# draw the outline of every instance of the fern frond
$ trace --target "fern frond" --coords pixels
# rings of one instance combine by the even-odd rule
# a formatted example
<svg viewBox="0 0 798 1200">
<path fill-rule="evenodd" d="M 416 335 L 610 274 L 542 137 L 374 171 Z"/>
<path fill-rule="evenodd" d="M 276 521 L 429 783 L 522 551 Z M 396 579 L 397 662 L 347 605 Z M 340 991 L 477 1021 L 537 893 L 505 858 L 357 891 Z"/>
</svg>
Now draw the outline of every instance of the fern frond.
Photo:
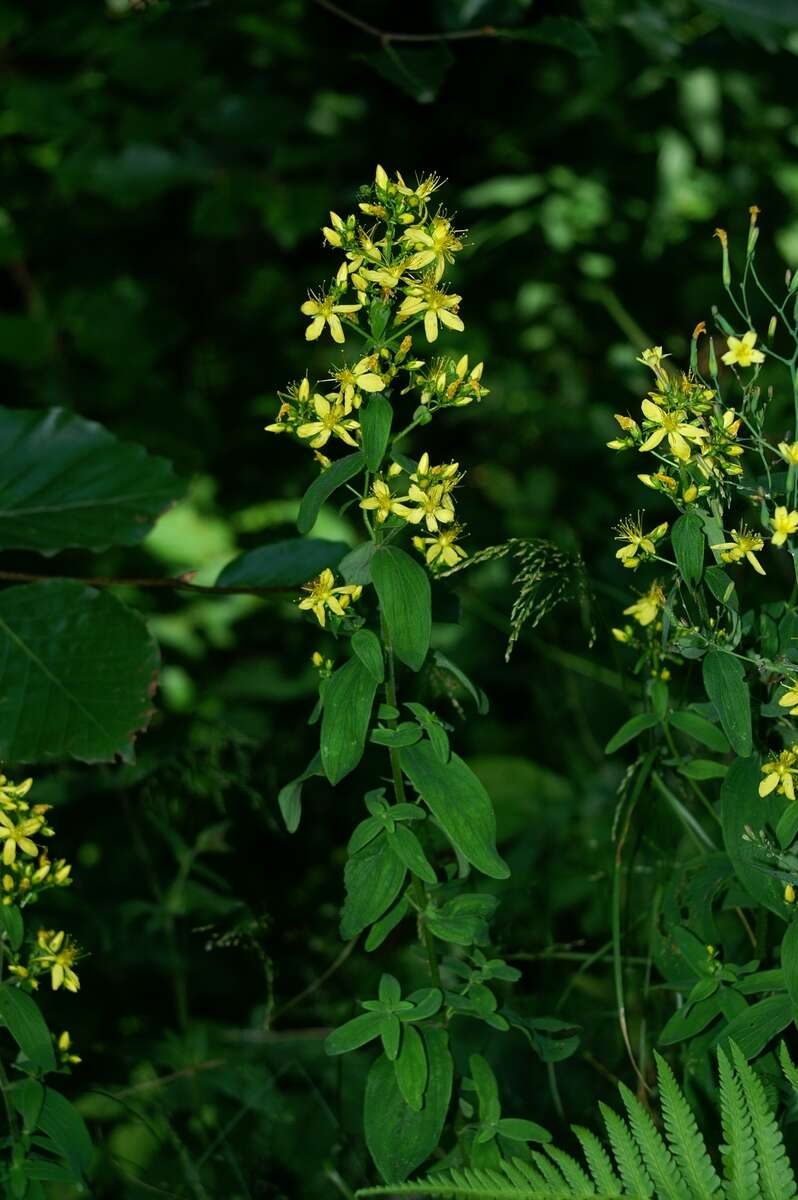
<svg viewBox="0 0 798 1200">
<path fill-rule="evenodd" d="M 793 1062 L 790 1056 L 784 1041 L 781 1041 L 779 1048 L 778 1057 L 784 1075 L 795 1093 L 798 1094 L 798 1069 Z"/>
<path fill-rule="evenodd" d="M 637 1144 L 623 1120 L 609 1107 L 600 1102 L 599 1107 L 605 1124 L 624 1190 L 635 1197 L 650 1198 L 654 1193 L 654 1186 L 642 1161 Z"/>
<path fill-rule="evenodd" d="M 620 1195 L 622 1188 L 621 1182 L 614 1173 L 611 1161 L 604 1147 L 596 1135 L 589 1130 L 580 1126 L 572 1126 L 572 1131 L 579 1141 L 594 1183 L 599 1195 L 615 1196 Z"/>
<path fill-rule="evenodd" d="M 728 1200 L 746 1200 L 759 1195 L 758 1182 L 759 1178 L 751 1116 L 746 1104 L 741 1084 L 725 1054 L 718 1048 L 718 1057 L 722 1131 L 725 1143 L 721 1148 Z"/>
<path fill-rule="evenodd" d="M 784 1145 L 783 1139 L 775 1118 L 767 1103 L 762 1083 L 736 1044 L 731 1041 L 730 1046 L 737 1072 L 751 1117 L 752 1127 L 760 1170 L 760 1187 L 764 1200 L 791 1200 L 798 1188 Z"/>
<path fill-rule="evenodd" d="M 454 1168 L 434 1173 L 411 1183 L 393 1184 L 361 1189 L 356 1193 L 356 1198 L 377 1197 L 400 1197 L 404 1196 L 438 1198 L 445 1200 L 553 1200 L 578 1200 L 567 1193 L 554 1194 L 542 1179 L 540 1185 L 533 1182 L 513 1182 L 505 1171 L 508 1164 L 502 1164 L 505 1169 L 501 1171 L 488 1168 Z M 514 1160 L 515 1166 L 519 1165 L 519 1160 Z"/>
<path fill-rule="evenodd" d="M 662 1137 L 647 1112 L 626 1085 L 620 1084 L 619 1088 L 623 1102 L 627 1112 L 632 1131 L 642 1155 L 643 1160 L 654 1183 L 658 1200 L 691 1200 L 690 1194 L 678 1168 Z"/>
<path fill-rule="evenodd" d="M 564 1179 L 573 1192 L 586 1197 L 594 1197 L 596 1193 L 594 1188 L 586 1173 L 574 1158 L 565 1152 L 551 1145 L 545 1145 L 545 1151 L 554 1160 Z"/>
<path fill-rule="evenodd" d="M 704 1140 L 698 1129 L 695 1116 L 666 1061 L 654 1051 L 656 1063 L 660 1102 L 663 1120 L 668 1137 L 669 1148 L 695 1200 L 715 1200 L 722 1193 L 722 1183 L 710 1160 Z"/>
<path fill-rule="evenodd" d="M 570 1196 L 570 1190 L 565 1180 L 553 1161 L 540 1152 L 533 1150 L 531 1154 L 533 1162 L 548 1186 L 551 1196 Z"/>
</svg>

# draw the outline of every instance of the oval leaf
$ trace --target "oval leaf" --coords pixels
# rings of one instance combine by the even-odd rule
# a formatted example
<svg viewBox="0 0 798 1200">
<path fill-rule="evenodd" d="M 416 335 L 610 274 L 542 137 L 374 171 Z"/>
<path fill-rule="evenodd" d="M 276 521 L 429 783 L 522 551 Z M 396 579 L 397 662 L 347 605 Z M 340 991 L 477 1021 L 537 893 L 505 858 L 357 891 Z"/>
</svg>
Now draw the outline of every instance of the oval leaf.
<svg viewBox="0 0 798 1200">
<path fill-rule="evenodd" d="M 392 406 L 381 393 L 373 393 L 365 407 L 361 409 L 360 417 L 363 451 L 368 469 L 374 473 L 378 470 L 383 460 L 389 439 L 393 416 Z"/>
<path fill-rule="evenodd" d="M 332 1032 L 326 1039 L 324 1043 L 325 1053 L 332 1056 L 349 1052 L 362 1046 L 379 1036 L 385 1015 L 381 1012 L 366 1012 L 356 1017 Z"/>
<path fill-rule="evenodd" d="M 425 570 L 401 549 L 393 546 L 383 546 L 374 555 L 371 566 L 371 575 L 377 592 L 389 639 L 395 655 L 415 672 L 423 665 L 429 647 L 431 632 L 431 592 L 429 578 Z"/>
<path fill-rule="evenodd" d="M 7 1026 L 12 1036 L 24 1054 L 35 1066 L 44 1071 L 55 1071 L 56 1065 L 52 1043 L 48 1028 L 35 1001 L 26 993 L 11 984 L 7 983 L 0 986 L 0 1016 Z"/>
<path fill-rule="evenodd" d="M 495 846 L 496 822 L 490 798 L 478 778 L 458 755 L 453 754 L 447 763 L 442 763 L 430 743 L 425 741 L 399 751 L 402 768 L 456 849 L 476 868 L 492 878 L 503 879 L 509 876 L 509 869 L 498 853 Z"/>
<path fill-rule="evenodd" d="M 340 932 L 343 939 L 348 940 L 354 937 L 384 914 L 397 897 L 405 880 L 406 868 L 389 846 L 385 837 L 381 835 L 348 859 L 344 874 L 346 897 L 341 916 Z"/>
<path fill-rule="evenodd" d="M 87 1171 L 92 1159 L 92 1144 L 88 1131 L 81 1115 L 64 1096 L 48 1087 L 45 1091 L 44 1103 L 38 1121 L 38 1127 L 46 1133 L 59 1153 L 67 1160 L 76 1176 L 80 1179 Z"/>
<path fill-rule="evenodd" d="M 325 568 L 335 568 L 348 552 L 349 548 L 346 543 L 314 538 L 295 538 L 272 543 L 247 552 L 237 557 L 223 569 L 216 580 L 216 585 L 222 587 L 291 588 L 302 584 L 318 576 Z"/>
<path fill-rule="evenodd" d="M 420 1033 L 410 1024 L 404 1026 L 400 1053 L 395 1061 L 394 1066 L 398 1088 L 406 1102 L 414 1111 L 421 1111 L 428 1074 L 428 1068 L 425 1047 Z"/>
<path fill-rule="evenodd" d="M 722 731 L 717 726 L 700 714 L 687 710 L 670 713 L 669 723 L 683 733 L 710 749 L 718 753 L 729 753 L 730 749 L 728 741 Z"/>
<path fill-rule="evenodd" d="M 745 758 L 751 755 L 753 747 L 751 721 L 750 699 L 743 664 L 735 657 L 722 651 L 710 650 L 703 660 L 703 679 L 706 692 L 718 713 L 722 727 L 732 747 L 740 757 Z"/>
<path fill-rule="evenodd" d="M 22 763 L 73 757 L 85 762 L 112 761 L 117 755 L 132 762 L 135 733 L 148 725 L 160 653 L 142 618 L 106 591 L 99 591 L 63 579 L 5 589 L 0 595 L 0 699 L 0 760 Z"/>
<path fill-rule="evenodd" d="M 746 839 L 746 826 L 757 830 L 767 827 L 776 828 L 783 810 L 789 802 L 773 794 L 763 798 L 758 795 L 758 787 L 761 776 L 758 756 L 752 756 L 747 759 L 737 759 L 731 765 L 721 788 L 722 825 L 725 846 L 736 875 L 753 898 L 783 919 L 787 915 L 783 897 L 783 883 L 775 876 L 762 869 L 764 864 L 763 851 Z"/>
<path fill-rule="evenodd" d="M 705 542 L 703 523 L 697 514 L 688 512 L 681 516 L 675 523 L 671 532 L 671 540 L 677 564 L 683 579 L 692 589 L 700 582 L 703 569 Z"/>
<path fill-rule="evenodd" d="M 48 556 L 71 546 L 99 550 L 112 545 L 135 545 L 143 539 L 157 519 L 185 490 L 167 459 L 150 456 L 142 446 L 119 441 L 102 426 L 56 407 L 44 413 L 0 408 L 0 549 L 32 549 Z"/>
<path fill-rule="evenodd" d="M 352 649 L 358 658 L 377 683 L 381 683 L 384 678 L 384 665 L 381 642 L 372 631 L 365 629 L 360 629 L 353 636 L 351 640 Z"/>
<path fill-rule="evenodd" d="M 446 1031 L 440 1029 L 424 1029 L 422 1034 L 428 1067 L 428 1081 L 421 1109 L 414 1110 L 405 1100 L 398 1086 L 394 1064 L 382 1055 L 374 1063 L 368 1075 L 364 1105 L 364 1121 L 367 1146 L 377 1168 L 385 1181 L 391 1183 L 401 1182 L 430 1156 L 438 1145 L 451 1098 L 453 1068 Z"/>
<path fill-rule="evenodd" d="M 782 941 L 781 952 L 781 961 L 784 978 L 792 1007 L 793 1020 L 798 1024 L 798 923 L 793 919 L 789 925 Z"/>
<path fill-rule="evenodd" d="M 327 680 L 324 692 L 324 704 L 321 727 L 320 744 L 321 761 L 325 774 L 332 785 L 336 784 L 357 766 L 363 754 L 378 681 L 356 656 L 350 659 Z"/>
<path fill-rule="evenodd" d="M 605 747 L 605 754 L 611 754 L 635 738 L 641 733 L 655 726 L 660 723 L 660 719 L 655 713 L 641 713 L 634 716 L 626 722 L 621 727 L 609 741 Z"/>
<path fill-rule="evenodd" d="M 362 470 L 365 464 L 364 455 L 360 450 L 339 460 L 323 471 L 307 490 L 301 501 L 297 522 L 298 531 L 303 535 L 309 533 L 316 521 L 321 506 L 335 490 L 347 482 Z"/>
</svg>

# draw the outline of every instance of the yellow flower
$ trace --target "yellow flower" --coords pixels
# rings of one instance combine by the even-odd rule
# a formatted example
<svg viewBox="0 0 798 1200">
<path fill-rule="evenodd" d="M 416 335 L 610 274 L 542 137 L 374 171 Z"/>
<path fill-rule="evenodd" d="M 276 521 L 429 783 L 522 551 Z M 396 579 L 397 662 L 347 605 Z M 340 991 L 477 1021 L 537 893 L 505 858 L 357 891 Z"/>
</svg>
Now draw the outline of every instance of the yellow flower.
<svg viewBox="0 0 798 1200">
<path fill-rule="evenodd" d="M 620 560 L 625 567 L 634 569 L 640 564 L 641 557 L 652 556 L 656 554 L 656 543 L 666 533 L 668 526 L 667 522 L 662 523 L 646 535 L 642 527 L 641 514 L 635 518 L 629 517 L 620 522 L 617 528 L 616 540 L 627 542 L 616 553 L 616 558 Z"/>
<path fill-rule="evenodd" d="M 439 321 L 445 326 L 456 331 L 463 331 L 465 325 L 457 313 L 461 299 L 460 295 L 447 293 L 437 287 L 434 276 L 428 276 L 426 279 L 409 287 L 406 296 L 396 314 L 396 323 L 401 323 L 419 314 L 424 313 L 424 329 L 429 342 L 433 342 L 437 339 L 439 328 Z"/>
<path fill-rule="evenodd" d="M 318 296 L 311 295 L 307 301 L 302 304 L 300 311 L 305 315 L 313 318 L 305 331 L 306 340 L 317 340 L 326 324 L 334 341 L 339 344 L 344 343 L 345 339 L 343 328 L 338 313 L 350 314 L 357 311 L 363 306 L 359 304 L 342 304 L 336 303 L 334 296 L 329 294 Z"/>
<path fill-rule="evenodd" d="M 31 835 L 36 833 L 42 828 L 44 821 L 40 816 L 24 819 L 15 824 L 5 812 L 0 812 L 0 839 L 4 839 L 2 859 L 4 864 L 9 865 L 15 861 L 17 849 L 33 857 L 38 855 L 38 847 L 31 839 Z"/>
<path fill-rule="evenodd" d="M 788 511 L 785 506 L 777 506 L 773 517 L 769 520 L 775 531 L 771 539 L 773 546 L 781 546 L 786 542 L 787 538 L 798 532 L 798 511 L 794 510 Z"/>
<path fill-rule="evenodd" d="M 785 886 L 783 895 L 785 903 L 792 904 L 796 901 L 796 892 L 794 886 L 788 882 Z"/>
<path fill-rule="evenodd" d="M 456 523 L 444 530 L 440 530 L 436 536 L 430 537 L 416 537 L 412 540 L 417 549 L 425 554 L 426 562 L 430 565 L 437 564 L 444 564 L 450 568 L 455 566 L 467 557 L 467 552 L 457 544 L 457 539 L 462 533 L 462 527 Z"/>
<path fill-rule="evenodd" d="M 678 485 L 677 480 L 663 472 L 659 472 L 654 475 L 646 474 L 638 474 L 638 479 L 646 486 L 654 490 L 672 494 L 676 492 Z"/>
<path fill-rule="evenodd" d="M 793 777 L 796 773 L 796 752 L 790 749 L 786 749 L 763 765 L 761 769 L 764 777 L 759 784 L 759 795 L 764 798 L 775 790 L 779 794 L 785 795 L 791 801 L 795 799 Z"/>
<path fill-rule="evenodd" d="M 633 616 L 641 626 L 647 626 L 654 621 L 665 602 L 665 595 L 660 584 L 656 580 L 645 594 L 640 596 L 637 601 L 623 610 L 624 614 Z"/>
<path fill-rule="evenodd" d="M 667 412 L 649 399 L 644 399 L 641 406 L 645 417 L 656 427 L 639 448 L 641 452 L 652 450 L 666 437 L 672 452 L 679 460 L 685 462 L 689 460 L 691 452 L 689 442 L 696 443 L 700 447 L 703 440 L 708 436 L 706 432 L 697 426 L 685 422 L 686 413 L 682 410 Z"/>
<path fill-rule="evenodd" d="M 744 368 L 764 362 L 765 356 L 761 351 L 754 349 L 757 339 L 757 334 L 749 329 L 740 340 L 733 336 L 727 337 L 728 350 L 722 357 L 722 361 L 728 365 L 736 364 Z"/>
<path fill-rule="evenodd" d="M 431 466 L 428 453 L 424 451 L 419 460 L 415 472 L 410 475 L 410 480 L 424 490 L 436 485 L 441 487 L 443 495 L 447 495 L 455 488 L 462 478 L 462 475 L 458 475 L 459 463 L 455 462 Z"/>
<path fill-rule="evenodd" d="M 788 685 L 788 690 L 779 698 L 778 702 L 779 706 L 789 708 L 790 710 L 790 715 L 798 715 L 798 679 L 792 679 Z"/>
<path fill-rule="evenodd" d="M 62 985 L 69 991 L 75 993 L 79 990 L 79 979 L 73 968 L 73 963 L 79 958 L 79 948 L 62 930 L 58 932 L 39 930 L 37 937 L 38 950 L 30 962 L 50 970 L 52 988 L 57 991 Z"/>
<path fill-rule="evenodd" d="M 0 804 L 12 810 L 18 807 L 17 801 L 22 800 L 31 789 L 33 782 L 32 778 L 28 778 L 19 784 L 16 784 L 4 775 L 0 773 Z"/>
<path fill-rule="evenodd" d="M 64 1064 L 78 1064 L 82 1061 L 80 1057 L 71 1051 L 72 1044 L 70 1035 L 68 1031 L 63 1031 L 58 1037 L 55 1042 L 59 1055 L 60 1061 Z"/>
<path fill-rule="evenodd" d="M 393 496 L 388 485 L 383 480 L 376 480 L 372 483 L 371 495 L 360 502 L 360 507 L 365 510 L 375 510 L 376 522 L 383 523 L 391 513 L 407 519 L 412 519 L 412 515 L 402 502 L 409 498 L 405 496 Z"/>
<path fill-rule="evenodd" d="M 328 397 L 313 395 L 313 407 L 318 419 L 301 425 L 297 428 L 297 435 L 301 438 L 311 438 L 310 445 L 315 449 L 324 446 L 333 434 L 349 445 L 357 447 L 357 443 L 348 431 L 360 428 L 355 419 L 347 419 L 345 407 L 337 394 L 333 393 Z"/>
<path fill-rule="evenodd" d="M 781 455 L 790 466 L 798 465 L 798 441 L 789 444 L 785 442 L 779 443 L 778 449 Z"/>
<path fill-rule="evenodd" d="M 667 374 L 662 365 L 663 360 L 671 355 L 664 354 L 661 345 L 643 350 L 641 356 L 636 361 L 640 362 L 648 367 L 654 372 L 658 379 L 667 378 Z"/>
<path fill-rule="evenodd" d="M 454 520 L 454 510 L 451 497 L 446 494 L 442 485 L 437 484 L 424 490 L 415 483 L 411 483 L 407 498 L 419 507 L 406 510 L 405 519 L 414 524 L 418 524 L 425 519 L 427 529 L 432 532 L 437 533 L 439 528 L 439 523 L 448 523 Z"/>
<path fill-rule="evenodd" d="M 381 392 L 385 387 L 385 383 L 381 377 L 373 371 L 377 361 L 375 356 L 368 356 L 363 358 L 352 367 L 344 366 L 333 373 L 333 379 L 338 383 L 343 399 L 345 413 L 351 412 L 352 407 L 359 408 L 362 399 L 358 392 L 359 389 L 368 393 Z"/>
<path fill-rule="evenodd" d="M 762 575 L 766 574 L 758 560 L 755 553 L 764 547 L 764 539 L 742 524 L 739 530 L 732 530 L 731 535 L 732 541 L 713 545 L 710 549 L 722 551 L 721 556 L 722 561 L 726 563 L 736 563 L 745 558 L 756 571 Z"/>
<path fill-rule="evenodd" d="M 444 272 L 446 263 L 453 263 L 455 253 L 462 249 L 462 242 L 453 229 L 450 220 L 443 214 L 439 214 L 430 221 L 426 229 L 419 225 L 410 226 L 403 235 L 404 239 L 417 249 L 407 264 L 409 270 L 419 270 L 435 263 L 434 276 L 436 281 L 440 280 Z"/>
<path fill-rule="evenodd" d="M 343 617 L 350 602 L 359 599 L 363 587 L 356 585 L 345 585 L 335 586 L 333 571 L 327 568 L 315 579 L 304 585 L 302 589 L 309 593 L 307 597 L 299 602 L 299 609 L 312 611 L 322 627 L 326 625 L 326 610 L 328 609 L 337 616 Z"/>
</svg>

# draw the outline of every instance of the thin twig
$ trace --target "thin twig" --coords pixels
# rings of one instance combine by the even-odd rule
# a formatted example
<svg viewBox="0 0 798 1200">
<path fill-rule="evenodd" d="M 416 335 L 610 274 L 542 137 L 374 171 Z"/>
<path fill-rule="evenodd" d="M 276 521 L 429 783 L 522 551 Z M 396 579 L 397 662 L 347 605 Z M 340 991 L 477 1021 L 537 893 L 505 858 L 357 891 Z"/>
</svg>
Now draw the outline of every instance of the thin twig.
<svg viewBox="0 0 798 1200">
<path fill-rule="evenodd" d="M 326 982 L 344 963 L 353 951 L 358 939 L 354 938 L 347 943 L 332 963 L 314 980 L 310 984 L 280 1007 L 273 1015 L 272 1021 L 278 1020 L 282 1015 L 312 994 Z"/>
<path fill-rule="evenodd" d="M 99 588 L 122 587 L 149 588 L 161 588 L 205 594 L 252 594 L 256 595 L 279 594 L 296 591 L 296 587 L 222 586 L 200 585 L 190 582 L 186 577 L 170 578 L 80 577 L 52 575 L 0 570 L 0 580 L 12 582 L 39 582 L 59 579 Z"/>
<path fill-rule="evenodd" d="M 498 29 L 488 25 L 476 29 L 422 33 L 408 33 L 385 31 L 350 13 L 330 0 L 313 0 L 317 5 L 369 35 L 376 38 L 386 45 L 392 42 L 426 43 L 438 41 L 449 41 L 496 37 L 499 33 Z"/>
</svg>

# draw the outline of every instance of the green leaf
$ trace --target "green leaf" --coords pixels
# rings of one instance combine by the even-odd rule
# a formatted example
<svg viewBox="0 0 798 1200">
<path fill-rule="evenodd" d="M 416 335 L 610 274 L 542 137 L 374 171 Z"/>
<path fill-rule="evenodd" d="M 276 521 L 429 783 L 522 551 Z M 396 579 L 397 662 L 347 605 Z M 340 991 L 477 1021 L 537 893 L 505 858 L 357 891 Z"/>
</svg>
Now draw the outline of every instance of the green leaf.
<svg viewBox="0 0 798 1200">
<path fill-rule="evenodd" d="M 409 901 L 403 897 L 395 906 L 380 919 L 374 923 L 367 936 L 365 943 L 366 952 L 371 953 L 379 947 L 410 911 Z"/>
<path fill-rule="evenodd" d="M 45 1088 L 42 1083 L 32 1078 L 28 1077 L 13 1084 L 9 1091 L 14 1104 L 23 1119 L 23 1127 L 26 1133 L 32 1133 L 36 1128 L 45 1098 Z"/>
<path fill-rule="evenodd" d="M 147 727 L 152 711 L 152 699 L 160 654 L 141 617 L 108 592 L 95 590 L 70 581 L 54 580 L 9 588 L 0 593 L 0 693 L 3 698 L 3 719 L 0 723 L 0 760 L 15 762 L 41 762 L 70 756 L 85 762 L 112 761 L 117 755 L 131 762 L 136 732 Z"/>
<path fill-rule="evenodd" d="M 584 24 L 568 17 L 546 16 L 533 25 L 519 28 L 504 28 L 495 30 L 495 36 L 515 41 L 524 41 L 549 45 L 565 50 L 579 58 L 592 58 L 599 54 L 599 48 L 596 40 Z"/>
<path fill-rule="evenodd" d="M 401 1047 L 399 1054 L 394 1063 L 397 1086 L 407 1104 L 415 1111 L 421 1110 L 428 1074 L 427 1056 L 421 1034 L 411 1024 L 406 1024 L 403 1029 Z"/>
<path fill-rule="evenodd" d="M 551 1141 L 551 1134 L 541 1126 L 529 1120 L 516 1118 L 502 1118 L 497 1122 L 496 1129 L 498 1134 L 513 1141 L 524 1142 L 532 1141 L 545 1143 Z"/>
<path fill-rule="evenodd" d="M 400 548 L 392 546 L 381 546 L 372 559 L 371 572 L 390 643 L 396 656 L 414 671 L 420 670 L 428 651 L 431 633 L 431 592 L 429 578 L 425 570 Z"/>
<path fill-rule="evenodd" d="M 360 629 L 351 637 L 351 645 L 354 652 L 366 669 L 378 684 L 384 681 L 384 663 L 381 643 L 378 638 L 372 631 L 365 629 Z"/>
<path fill-rule="evenodd" d="M 736 612 L 739 607 L 739 601 L 736 593 L 734 580 L 721 568 L 715 564 L 707 568 L 704 575 L 705 582 L 712 594 L 718 602 Z"/>
<path fill-rule="evenodd" d="M 388 832 L 386 836 L 390 847 L 400 860 L 411 872 L 431 885 L 437 884 L 437 877 L 426 857 L 419 841 L 415 834 L 403 824 L 397 824 L 393 833 Z"/>
<path fill-rule="evenodd" d="M 784 993 L 768 997 L 749 1006 L 725 1026 L 718 1042 L 719 1047 L 728 1052 L 730 1040 L 735 1042 L 748 1060 L 760 1053 L 774 1037 L 788 1026 L 794 1017 L 794 1009 L 792 999 Z"/>
<path fill-rule="evenodd" d="M 719 716 L 721 724 L 732 747 L 740 757 L 747 758 L 753 750 L 751 721 L 750 699 L 743 665 L 736 657 L 722 651 L 712 650 L 704 657 L 702 670 L 705 689 Z"/>
<path fill-rule="evenodd" d="M 331 784 L 335 785 L 356 767 L 363 755 L 377 684 L 373 674 L 366 668 L 358 657 L 353 656 L 327 680 L 324 691 L 324 704 L 321 727 L 320 744 L 321 760 L 324 771 Z"/>
<path fill-rule="evenodd" d="M 301 804 L 302 784 L 312 777 L 322 775 L 320 754 L 317 752 L 303 773 L 299 776 L 282 787 L 278 795 L 278 804 L 288 833 L 294 833 L 298 829 L 301 818 Z"/>
<path fill-rule="evenodd" d="M 784 799 L 773 794 L 762 798 L 758 794 L 758 787 L 761 776 L 759 759 L 756 755 L 746 759 L 736 759 L 732 764 L 721 787 L 721 809 L 724 843 L 736 875 L 753 898 L 783 919 L 788 915 L 783 899 L 783 885 L 778 878 L 761 869 L 763 864 L 763 851 L 749 841 L 746 834 L 747 827 L 758 830 L 768 826 L 775 829 L 785 805 Z"/>
<path fill-rule="evenodd" d="M 421 727 L 415 722 L 403 722 L 394 728 L 387 728 L 379 727 L 373 730 L 370 736 L 371 743 L 390 747 L 399 748 L 417 743 L 423 735 Z"/>
<path fill-rule="evenodd" d="M 390 435 L 393 416 L 392 406 L 382 394 L 376 392 L 371 395 L 366 405 L 361 409 L 360 418 L 363 451 L 367 467 L 372 472 L 378 471 L 384 457 Z"/>
<path fill-rule="evenodd" d="M 486 715 L 489 709 L 489 701 L 484 691 L 476 686 L 460 668 L 439 650 L 434 650 L 433 655 L 433 660 L 436 668 L 453 676 L 473 700 L 479 715 Z"/>
<path fill-rule="evenodd" d="M 371 564 L 377 548 L 374 542 L 370 540 L 357 546 L 344 557 L 338 565 L 338 569 L 343 577 L 346 584 L 352 584 L 366 586 L 372 582 L 371 571 Z"/>
<path fill-rule="evenodd" d="M 643 732 L 659 724 L 661 719 L 654 713 L 640 713 L 627 720 L 607 743 L 605 747 L 605 754 L 611 754 L 638 736 Z"/>
<path fill-rule="evenodd" d="M 671 533 L 671 541 L 680 574 L 689 587 L 694 588 L 700 581 L 703 569 L 705 542 L 703 523 L 697 514 L 689 512 L 682 515 L 674 524 Z"/>
<path fill-rule="evenodd" d="M 477 777 L 460 757 L 454 753 L 447 763 L 442 763 L 429 742 L 422 742 L 399 751 L 402 768 L 452 843 L 468 862 L 490 877 L 502 880 L 510 875 L 509 868 L 498 854 L 495 844 L 496 822 L 490 798 Z"/>
<path fill-rule="evenodd" d="M 43 1071 L 55 1071 L 56 1063 L 53 1048 L 48 1028 L 35 1001 L 26 993 L 10 983 L 6 983 L 0 986 L 0 1016 L 24 1054 L 35 1066 Z"/>
<path fill-rule="evenodd" d="M 378 920 L 393 903 L 400 891 L 405 879 L 406 867 L 392 851 L 385 836 L 379 836 L 347 860 L 344 874 L 346 897 L 341 916 L 340 934 L 345 941 L 353 938 L 369 925 Z"/>
<path fill-rule="evenodd" d="M 324 1048 L 326 1054 L 332 1056 L 338 1055 L 352 1051 L 366 1044 L 379 1036 L 383 1022 L 384 1014 L 379 1012 L 366 1012 L 358 1016 L 336 1029 L 325 1039 Z"/>
<path fill-rule="evenodd" d="M 321 473 L 307 490 L 301 502 L 296 526 L 302 535 L 309 533 L 315 524 L 321 506 L 337 489 L 363 470 L 365 463 L 364 455 L 360 450 L 337 461 Z"/>
<path fill-rule="evenodd" d="M 453 1066 L 449 1050 L 447 1033 L 441 1029 L 423 1029 L 422 1034 L 428 1067 L 428 1081 L 421 1109 L 415 1110 L 406 1102 L 398 1086 L 394 1065 L 381 1055 L 372 1066 L 367 1079 L 364 1106 L 364 1121 L 367 1146 L 377 1168 L 384 1179 L 390 1183 L 401 1182 L 433 1153 L 439 1143 L 451 1097 Z"/>
<path fill-rule="evenodd" d="M 48 555 L 73 547 L 100 550 L 112 545 L 134 545 L 141 542 L 157 519 L 185 490 L 167 460 L 150 456 L 143 447 L 120 441 L 101 426 L 58 408 L 46 412 L 0 408 L 0 549 L 29 549 Z"/>
<path fill-rule="evenodd" d="M 686 735 L 710 749 L 718 753 L 729 753 L 730 749 L 728 741 L 722 731 L 714 724 L 706 718 L 699 714 L 689 710 L 685 710 L 671 713 L 668 719 L 670 724 Z"/>
<path fill-rule="evenodd" d="M 317 538 L 295 538 L 276 542 L 257 548 L 240 555 L 223 568 L 216 581 L 216 586 L 224 587 L 293 588 L 317 577 L 325 568 L 335 568 L 350 549 L 345 543 Z"/>
<path fill-rule="evenodd" d="M 781 847 L 786 848 L 790 846 L 798 833 L 798 803 L 789 803 L 778 820 L 775 830 L 777 838 Z"/>
<path fill-rule="evenodd" d="M 89 1134 L 82 1117 L 71 1103 L 61 1094 L 48 1087 L 45 1091 L 44 1105 L 39 1116 L 39 1128 L 45 1132 L 61 1155 L 66 1159 L 79 1179 L 86 1174 L 92 1159 L 93 1149 Z"/>
<path fill-rule="evenodd" d="M 705 1029 L 720 1013 L 720 998 L 717 993 L 690 1005 L 684 1005 L 671 1016 L 663 1028 L 657 1041 L 660 1046 L 668 1046 L 694 1037 Z"/>
<path fill-rule="evenodd" d="M 20 909 L 13 905 L 0 905 L 0 930 L 13 951 L 20 949 L 24 936 L 24 922 Z"/>
<path fill-rule="evenodd" d="M 781 963 L 788 994 L 792 1008 L 793 1021 L 798 1025 L 798 922 L 793 918 L 786 931 L 781 946 Z"/>
<path fill-rule="evenodd" d="M 725 777 L 729 765 L 711 760 L 701 759 L 692 759 L 679 766 L 679 772 L 686 777 L 695 780 L 705 780 Z"/>
</svg>

